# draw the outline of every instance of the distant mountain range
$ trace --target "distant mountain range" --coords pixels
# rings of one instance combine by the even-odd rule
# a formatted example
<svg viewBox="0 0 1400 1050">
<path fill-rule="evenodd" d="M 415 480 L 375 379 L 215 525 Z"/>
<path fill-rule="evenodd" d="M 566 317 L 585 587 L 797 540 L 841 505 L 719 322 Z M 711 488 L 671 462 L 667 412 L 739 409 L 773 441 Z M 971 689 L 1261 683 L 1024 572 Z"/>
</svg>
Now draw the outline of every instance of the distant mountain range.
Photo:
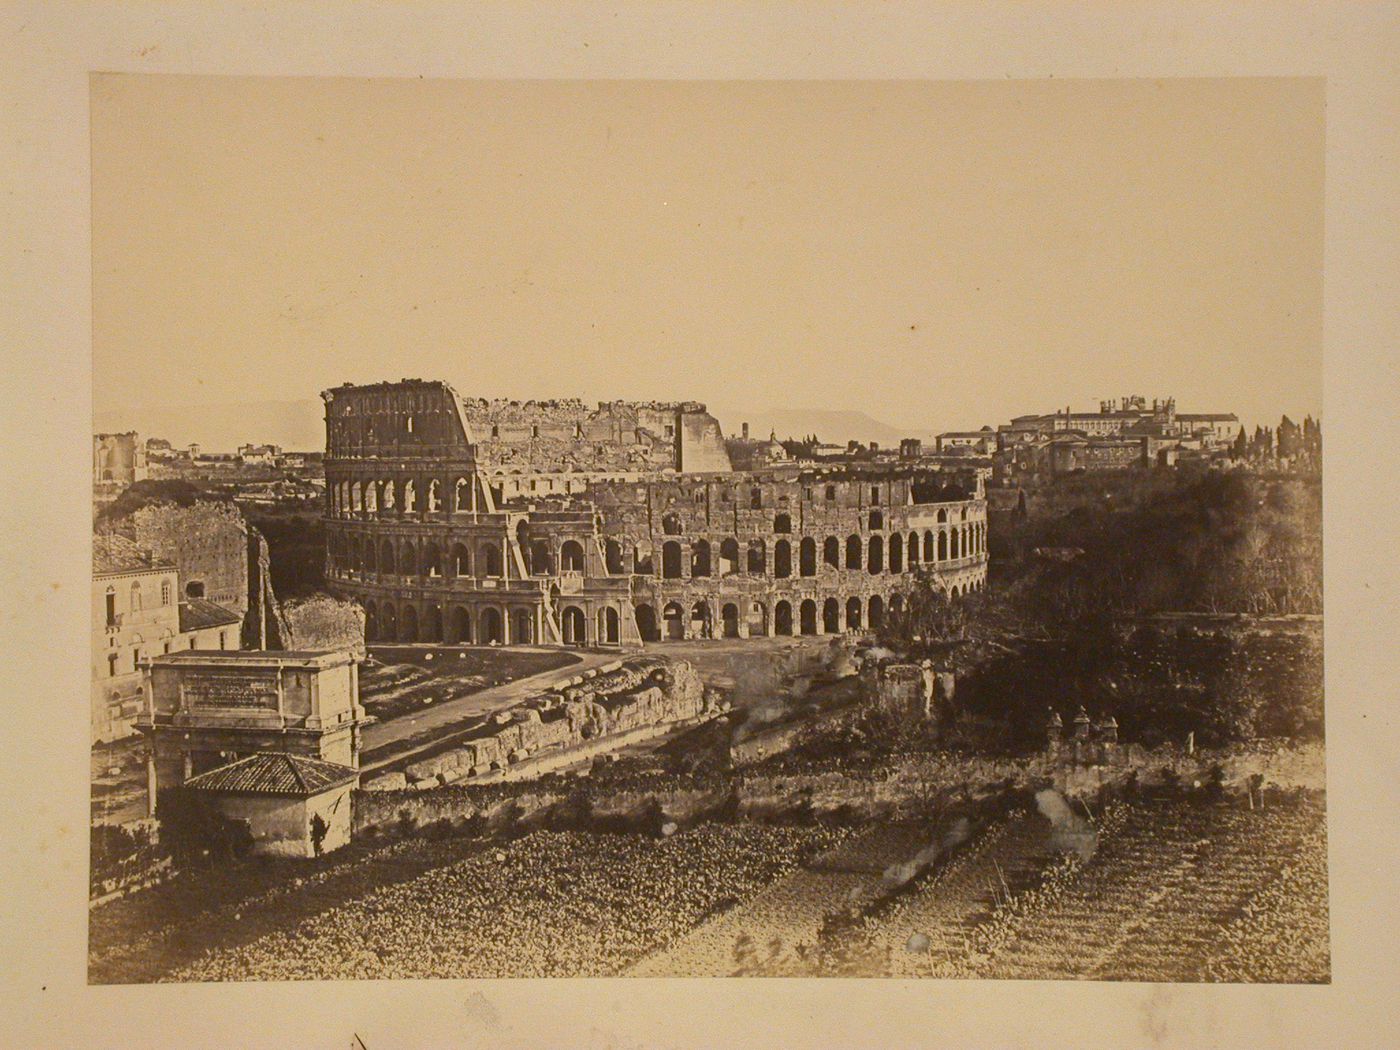
<svg viewBox="0 0 1400 1050">
<path fill-rule="evenodd" d="M 243 443 L 274 444 L 293 451 L 312 451 L 324 448 L 324 406 L 319 399 L 288 400 L 114 409 L 94 414 L 94 432 L 105 433 L 135 430 L 143 437 L 165 438 L 178 448 L 197 442 L 205 452 L 230 452 Z M 748 421 L 751 437 L 799 438 L 815 433 L 821 441 L 843 444 L 850 440 L 879 443 L 882 447 L 897 446 L 901 438 L 916 437 L 930 444 L 937 430 L 901 429 L 857 411 L 788 408 L 740 409 L 710 405 L 709 410 L 715 415 L 726 435 L 739 435 L 743 423 Z"/>
</svg>

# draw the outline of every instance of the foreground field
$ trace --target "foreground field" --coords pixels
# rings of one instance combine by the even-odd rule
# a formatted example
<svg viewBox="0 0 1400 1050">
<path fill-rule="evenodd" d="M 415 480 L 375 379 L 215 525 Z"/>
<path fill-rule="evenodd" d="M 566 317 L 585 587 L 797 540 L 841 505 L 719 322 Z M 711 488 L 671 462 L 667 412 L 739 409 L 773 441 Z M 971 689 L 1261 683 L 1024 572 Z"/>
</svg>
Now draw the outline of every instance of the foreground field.
<svg viewBox="0 0 1400 1050">
<path fill-rule="evenodd" d="M 836 841 L 843 833 L 822 829 L 710 824 L 660 841 L 646 836 L 541 831 L 357 899 L 239 947 L 214 950 L 168 978 L 182 980 L 600 976 L 616 974 L 642 956 L 671 942 L 711 915 L 730 907 Z"/>
<path fill-rule="evenodd" d="M 1253 812 L 1236 804 L 1203 805 L 1172 800 L 1113 807 L 1099 818 L 1096 848 L 1088 860 L 1055 851 L 1053 840 L 1034 833 L 1034 819 L 1021 814 L 991 826 L 913 892 L 874 910 L 861 925 L 829 937 L 806 953 L 809 973 L 1023 979 L 1084 979 L 1154 981 L 1254 981 L 1317 983 L 1329 980 L 1325 820 L 1320 802 L 1304 799 Z"/>
</svg>

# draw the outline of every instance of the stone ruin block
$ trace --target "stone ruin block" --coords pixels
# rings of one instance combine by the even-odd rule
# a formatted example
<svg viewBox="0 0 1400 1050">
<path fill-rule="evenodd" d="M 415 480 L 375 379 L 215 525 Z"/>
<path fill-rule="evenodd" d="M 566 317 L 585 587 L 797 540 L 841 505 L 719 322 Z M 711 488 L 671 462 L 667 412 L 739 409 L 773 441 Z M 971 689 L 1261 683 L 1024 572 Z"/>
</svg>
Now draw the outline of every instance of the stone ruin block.
<svg viewBox="0 0 1400 1050">
<path fill-rule="evenodd" d="M 405 790 L 408 786 L 408 781 L 404 772 L 391 772 L 378 775 L 362 785 L 365 790 L 385 791 L 390 790 Z"/>
</svg>

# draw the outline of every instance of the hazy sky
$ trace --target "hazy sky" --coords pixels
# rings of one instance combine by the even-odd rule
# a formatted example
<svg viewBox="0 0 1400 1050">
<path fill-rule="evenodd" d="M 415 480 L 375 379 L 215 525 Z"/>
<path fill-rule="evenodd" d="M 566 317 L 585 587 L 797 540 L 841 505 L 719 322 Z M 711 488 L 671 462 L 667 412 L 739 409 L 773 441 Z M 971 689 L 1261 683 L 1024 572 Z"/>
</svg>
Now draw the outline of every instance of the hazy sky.
<svg viewBox="0 0 1400 1050">
<path fill-rule="evenodd" d="M 877 82 L 513 82 L 96 75 L 92 82 L 95 408 L 300 398 L 345 381 L 443 377 L 468 396 L 698 399 L 714 405 L 851 408 L 908 428 L 961 428 L 1126 394 L 1175 395 L 1182 411 L 1236 410 L 1249 422 L 1321 411 L 1323 95 L 1321 80 Z"/>
</svg>

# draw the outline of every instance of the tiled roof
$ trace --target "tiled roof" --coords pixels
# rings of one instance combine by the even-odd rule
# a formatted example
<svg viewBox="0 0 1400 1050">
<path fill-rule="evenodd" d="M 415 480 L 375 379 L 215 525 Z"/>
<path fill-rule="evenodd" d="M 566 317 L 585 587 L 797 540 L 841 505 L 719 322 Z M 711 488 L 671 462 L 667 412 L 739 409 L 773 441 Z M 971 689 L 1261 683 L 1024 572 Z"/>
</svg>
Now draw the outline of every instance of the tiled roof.
<svg viewBox="0 0 1400 1050">
<path fill-rule="evenodd" d="M 164 566 L 154 558 L 151 552 L 139 546 L 127 537 L 114 533 L 97 533 L 93 535 L 92 560 L 94 573 L 114 573 L 147 571 Z"/>
<path fill-rule="evenodd" d="M 235 612 L 205 599 L 190 598 L 179 602 L 179 629 L 183 633 L 215 627 L 241 623 L 241 617 Z"/>
<path fill-rule="evenodd" d="M 359 775 L 356 769 L 308 757 L 283 753 L 259 753 L 189 779 L 184 786 L 197 790 L 232 793 L 278 795 L 305 797 L 354 781 Z"/>
</svg>

